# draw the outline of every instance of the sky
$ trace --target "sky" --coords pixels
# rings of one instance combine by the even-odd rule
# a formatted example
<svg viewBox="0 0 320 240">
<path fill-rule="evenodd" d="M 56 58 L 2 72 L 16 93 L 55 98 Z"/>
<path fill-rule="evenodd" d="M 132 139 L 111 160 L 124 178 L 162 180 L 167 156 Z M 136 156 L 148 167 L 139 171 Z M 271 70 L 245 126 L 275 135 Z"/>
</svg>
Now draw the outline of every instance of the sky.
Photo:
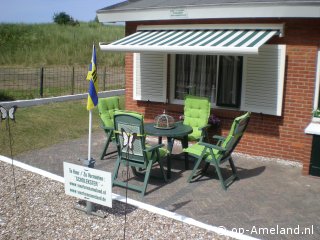
<svg viewBox="0 0 320 240">
<path fill-rule="evenodd" d="M 0 19 L 0 23 L 48 23 L 53 22 L 53 15 L 56 13 L 65 12 L 76 20 L 81 21 L 92 21 L 96 16 L 96 10 L 121 2 L 125 0 L 0 0 L 0 6 L 1 10 Z"/>
</svg>

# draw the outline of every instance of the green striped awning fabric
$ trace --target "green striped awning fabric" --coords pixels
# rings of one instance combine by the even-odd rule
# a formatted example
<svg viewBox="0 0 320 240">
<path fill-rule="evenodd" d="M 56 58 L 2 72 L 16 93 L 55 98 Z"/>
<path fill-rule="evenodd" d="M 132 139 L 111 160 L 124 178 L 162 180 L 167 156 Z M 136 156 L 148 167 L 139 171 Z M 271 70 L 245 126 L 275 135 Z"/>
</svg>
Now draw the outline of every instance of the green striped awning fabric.
<svg viewBox="0 0 320 240">
<path fill-rule="evenodd" d="M 279 33 L 279 30 L 254 30 L 250 29 L 246 30 L 233 29 L 201 30 L 194 30 L 182 29 L 180 30 L 149 30 L 139 31 L 133 34 L 109 44 L 100 43 L 101 50 L 110 51 L 141 52 L 153 52 L 176 53 L 185 53 L 228 54 L 257 54 L 260 46 L 267 42 L 270 38 Z"/>
</svg>

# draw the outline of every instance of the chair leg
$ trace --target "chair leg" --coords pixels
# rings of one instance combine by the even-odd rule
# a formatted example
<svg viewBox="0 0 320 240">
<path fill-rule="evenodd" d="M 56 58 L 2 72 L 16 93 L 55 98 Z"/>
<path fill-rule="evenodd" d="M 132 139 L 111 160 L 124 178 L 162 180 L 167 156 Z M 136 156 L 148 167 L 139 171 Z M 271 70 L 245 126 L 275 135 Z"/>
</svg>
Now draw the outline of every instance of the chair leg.
<svg viewBox="0 0 320 240">
<path fill-rule="evenodd" d="M 118 173 L 120 165 L 120 158 L 118 157 L 116 162 L 114 170 L 112 176 L 112 184 L 117 177 L 118 177 Z"/>
<path fill-rule="evenodd" d="M 238 179 L 237 170 L 235 166 L 234 162 L 231 156 L 230 155 L 229 161 L 232 171 L 232 172 L 235 177 L 235 179 Z"/>
<path fill-rule="evenodd" d="M 218 177 L 220 181 L 221 185 L 224 190 L 226 190 L 226 186 L 223 178 L 219 164 L 215 158 L 213 161 L 215 165 L 216 171 L 218 175 Z"/>
<path fill-rule="evenodd" d="M 106 153 L 110 143 L 111 142 L 112 134 L 107 134 L 107 139 L 105 143 L 104 148 L 101 154 L 100 159 L 101 160 L 103 160 L 104 156 L 106 156 Z"/>
<path fill-rule="evenodd" d="M 160 168 L 162 174 L 165 182 L 167 182 L 167 178 L 164 170 L 163 164 L 161 159 L 159 160 L 158 161 Z"/>
<path fill-rule="evenodd" d="M 197 160 L 195 164 L 191 174 L 190 175 L 188 179 L 189 184 L 197 171 L 200 164 L 203 158 L 202 157 L 201 155 Z"/>
<path fill-rule="evenodd" d="M 152 161 L 149 161 L 146 171 L 144 182 L 141 193 L 141 196 L 144 197 L 147 186 L 150 176 L 150 174 L 152 166 Z"/>
<path fill-rule="evenodd" d="M 184 149 L 188 148 L 188 136 L 186 136 L 188 135 L 184 136 L 181 142 L 182 144 L 182 148 Z M 188 170 L 189 168 L 189 164 L 188 153 L 186 152 L 184 152 L 185 168 L 185 170 Z"/>
<path fill-rule="evenodd" d="M 205 173 L 210 165 L 210 163 L 206 162 L 206 163 L 202 170 L 202 173 Z"/>
<path fill-rule="evenodd" d="M 222 175 L 221 173 L 221 169 L 217 161 L 215 159 L 215 163 L 216 171 L 218 175 L 221 185 L 224 190 L 226 190 L 228 186 L 230 186 L 234 181 L 234 180 L 238 178 L 237 173 L 237 171 L 233 161 L 231 157 L 231 155 L 228 160 L 230 164 L 232 171 L 232 175 L 226 179 L 224 180 Z"/>
</svg>

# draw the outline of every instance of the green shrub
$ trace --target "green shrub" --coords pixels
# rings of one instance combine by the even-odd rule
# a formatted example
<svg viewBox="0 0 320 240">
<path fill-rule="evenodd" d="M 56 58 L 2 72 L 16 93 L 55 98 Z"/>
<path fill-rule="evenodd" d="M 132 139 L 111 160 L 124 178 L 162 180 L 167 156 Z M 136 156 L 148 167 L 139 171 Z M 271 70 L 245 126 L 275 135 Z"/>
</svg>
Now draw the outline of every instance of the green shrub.
<svg viewBox="0 0 320 240">
<path fill-rule="evenodd" d="M 58 24 L 61 25 L 70 25 L 72 26 L 79 25 L 79 22 L 75 20 L 69 15 L 64 12 L 59 12 L 61 13 L 55 13 L 53 17 L 53 21 Z"/>
</svg>

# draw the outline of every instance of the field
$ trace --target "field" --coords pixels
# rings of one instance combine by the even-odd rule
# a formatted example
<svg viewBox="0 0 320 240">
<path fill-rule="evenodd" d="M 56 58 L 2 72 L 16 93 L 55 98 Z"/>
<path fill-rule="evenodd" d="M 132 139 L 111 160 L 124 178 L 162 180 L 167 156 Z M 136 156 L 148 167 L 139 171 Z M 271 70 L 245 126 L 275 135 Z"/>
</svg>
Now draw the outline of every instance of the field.
<svg viewBox="0 0 320 240">
<path fill-rule="evenodd" d="M 83 93 L 87 91 L 87 85 L 86 76 L 91 59 L 92 51 L 92 43 L 96 45 L 99 84 L 99 91 L 118 89 L 124 87 L 124 53 L 108 53 L 100 51 L 99 42 L 111 42 L 124 36 L 124 26 L 106 26 L 96 22 L 85 23 L 81 22 L 79 26 L 75 26 L 51 24 L 0 24 L 0 101 L 27 99 Z"/>
<path fill-rule="evenodd" d="M 93 42 L 96 46 L 97 50 L 97 57 L 98 65 L 119 66 L 124 66 L 124 56 L 120 53 L 109 53 L 101 52 L 98 46 L 99 42 L 109 42 L 124 37 L 124 26 L 107 26 L 94 22 L 85 23 L 81 22 L 79 26 L 74 26 L 51 24 L 0 24 L 0 66 L 34 66 L 71 65 L 86 65 L 90 63 Z"/>
</svg>

